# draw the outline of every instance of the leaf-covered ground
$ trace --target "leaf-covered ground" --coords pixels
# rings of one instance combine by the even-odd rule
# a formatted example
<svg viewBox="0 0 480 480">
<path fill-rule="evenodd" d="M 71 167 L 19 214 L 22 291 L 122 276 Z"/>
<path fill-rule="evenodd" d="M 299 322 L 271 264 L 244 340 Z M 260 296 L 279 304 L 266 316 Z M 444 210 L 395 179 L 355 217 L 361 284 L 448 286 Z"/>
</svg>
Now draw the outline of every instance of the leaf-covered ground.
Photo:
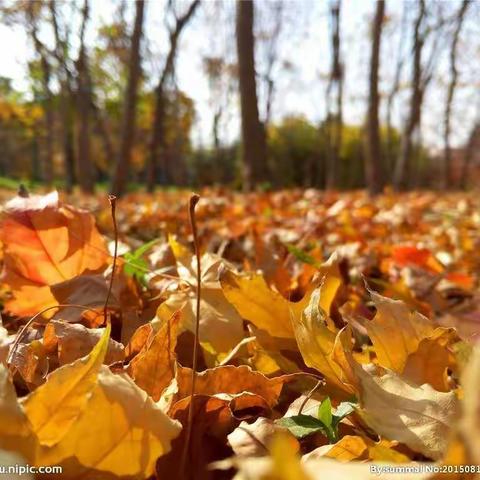
<svg viewBox="0 0 480 480">
<path fill-rule="evenodd" d="M 304 190 L 246 195 L 222 190 L 204 190 L 195 211 L 200 259 L 200 285 L 189 211 L 190 192 L 165 192 L 154 195 L 133 194 L 111 206 L 106 196 L 58 198 L 57 193 L 8 199 L 3 207 L 1 229 L 3 275 L 0 294 L 3 309 L 0 330 L 0 463 L 21 462 L 34 466 L 62 466 L 61 478 L 84 479 L 217 478 L 297 480 L 377 478 L 381 468 L 386 478 L 474 478 L 480 474 L 480 348 L 475 347 L 480 327 L 480 198 L 475 194 L 417 192 L 401 194 L 388 193 L 372 200 L 361 191 L 338 194 Z M 198 355 L 193 359 L 199 299 Z"/>
</svg>

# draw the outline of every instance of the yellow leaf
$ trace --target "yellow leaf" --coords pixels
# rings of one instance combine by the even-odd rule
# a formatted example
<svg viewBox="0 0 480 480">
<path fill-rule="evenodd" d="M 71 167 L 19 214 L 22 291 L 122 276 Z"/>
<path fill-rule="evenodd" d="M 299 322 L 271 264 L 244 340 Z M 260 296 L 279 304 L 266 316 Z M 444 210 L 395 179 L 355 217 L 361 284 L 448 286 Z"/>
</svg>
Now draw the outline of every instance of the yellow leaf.
<svg viewBox="0 0 480 480">
<path fill-rule="evenodd" d="M 447 373 L 448 368 L 454 369 L 456 363 L 454 354 L 449 350 L 448 346 L 458 339 L 454 330 L 440 327 L 435 330 L 433 334 L 420 342 L 416 351 L 408 356 L 406 364 L 402 374 L 403 378 L 418 385 L 426 383 L 430 384 L 436 391 L 446 392 L 451 390 Z"/>
<path fill-rule="evenodd" d="M 326 316 L 324 311 L 319 307 L 321 294 L 321 289 L 315 289 L 311 296 L 310 303 L 302 314 L 300 319 L 294 319 L 293 322 L 295 330 L 295 334 L 299 349 L 307 366 L 314 368 L 324 375 L 328 386 L 329 384 L 335 387 L 345 394 L 354 394 L 354 388 L 349 383 L 348 378 L 342 368 L 334 359 L 334 348 L 336 336 L 326 325 Z"/>
<path fill-rule="evenodd" d="M 110 326 L 108 326 L 99 341 L 90 354 L 58 369 L 48 377 L 47 382 L 39 387 L 22 401 L 24 410 L 41 445 L 52 446 L 60 441 L 72 425 L 86 408 L 92 391 L 96 386 L 98 371 L 104 360 L 107 349 L 110 332 Z"/>
<path fill-rule="evenodd" d="M 354 460 L 370 460 L 396 463 L 407 462 L 411 460 L 405 455 L 390 448 L 391 446 L 390 442 L 383 440 L 377 443 L 366 437 L 346 435 L 335 444 L 319 447 L 303 457 L 304 461 L 322 457 L 335 459 L 339 461 L 346 462 Z"/>
<path fill-rule="evenodd" d="M 330 257 L 319 269 L 319 274 L 322 279 L 320 306 L 330 317 L 331 307 L 339 289 L 342 284 L 342 278 L 339 267 L 338 255 L 334 252 Z"/>
<path fill-rule="evenodd" d="M 273 478 L 280 480 L 307 480 L 310 478 L 305 472 L 301 465 L 299 456 L 296 451 L 292 446 L 290 436 L 279 433 L 272 441 L 270 448 L 272 459 L 272 467 Z"/>
<path fill-rule="evenodd" d="M 9 378 L 9 373 L 7 369 L 4 365 L 0 364 L 0 439 L 4 436 L 16 435 L 17 436 L 27 436 L 30 432 L 28 421 L 23 411 L 18 403 L 14 387 Z"/>
<path fill-rule="evenodd" d="M 221 276 L 220 281 L 225 296 L 242 317 L 249 321 L 258 328 L 266 331 L 274 337 L 287 338 L 294 338 L 292 323 L 292 317 L 298 319 L 309 302 L 310 292 L 299 302 L 290 302 L 279 293 L 269 288 L 263 276 L 255 273 L 251 273 L 244 275 L 238 275 L 229 270 L 224 270 Z"/>
<path fill-rule="evenodd" d="M 374 292 L 370 292 L 373 301 L 377 310 L 374 320 L 364 322 L 367 332 L 372 341 L 379 363 L 383 366 L 398 373 L 403 371 L 409 354 L 416 351 L 420 342 L 433 333 L 435 327 L 429 319 L 417 312 L 412 311 L 401 301 L 389 299 Z"/>
<path fill-rule="evenodd" d="M 119 476 L 129 476 L 140 479 L 147 478 L 154 473 L 156 460 L 171 449 L 171 442 L 180 432 L 180 424 L 167 416 L 154 401 L 126 375 L 115 375 L 106 366 L 102 366 L 98 375 L 98 381 L 86 408 L 80 418 L 73 424 L 65 437 L 53 449 L 41 448 L 36 457 L 36 463 L 40 465 L 65 464 L 63 475 L 69 478 L 78 478 L 81 471 L 104 471 Z M 76 460 L 76 465 L 67 461 L 72 458 Z M 92 478 L 102 478 L 97 474 Z"/>
<path fill-rule="evenodd" d="M 159 400 L 163 390 L 166 388 L 175 375 L 174 363 L 175 359 L 175 350 L 181 313 L 179 310 L 166 322 L 161 326 L 152 339 L 131 362 L 128 368 L 128 372 L 132 377 L 137 385 L 149 394 L 155 401 Z"/>
<path fill-rule="evenodd" d="M 468 363 L 462 375 L 461 382 L 464 393 L 464 397 L 461 405 L 462 409 L 462 413 L 461 418 L 458 424 L 458 431 L 469 455 L 468 464 L 480 464 L 480 347 L 476 346 L 473 350 Z"/>
<path fill-rule="evenodd" d="M 69 424 L 60 441 L 53 446 L 40 445 L 15 395 L 13 385 L 9 382 L 6 369 L 0 365 L 0 420 L 0 447 L 21 454 L 30 464 L 35 466 L 58 465 L 63 468 L 62 478 L 71 479 L 83 478 L 90 479 L 128 477 L 129 479 L 142 480 L 151 476 L 154 472 L 157 459 L 170 451 L 172 441 L 180 432 L 181 428 L 179 423 L 169 418 L 156 403 L 125 374 L 119 375 L 113 374 L 108 367 L 101 365 L 97 375 L 97 381 L 88 398 L 86 406 L 74 422 Z M 56 370 L 50 377 L 55 382 Z M 58 409 L 63 409 L 64 405 L 59 405 Z"/>
</svg>

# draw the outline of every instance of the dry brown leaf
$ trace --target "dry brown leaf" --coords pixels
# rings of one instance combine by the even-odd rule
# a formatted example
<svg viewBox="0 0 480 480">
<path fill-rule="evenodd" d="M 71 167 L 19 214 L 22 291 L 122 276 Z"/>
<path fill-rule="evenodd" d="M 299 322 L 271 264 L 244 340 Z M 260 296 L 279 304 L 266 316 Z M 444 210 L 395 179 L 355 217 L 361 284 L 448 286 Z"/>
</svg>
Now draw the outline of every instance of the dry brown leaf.
<svg viewBox="0 0 480 480">
<path fill-rule="evenodd" d="M 361 385 L 360 402 L 364 412 L 364 419 L 368 425 L 385 438 L 403 443 L 413 450 L 435 460 L 439 460 L 446 450 L 451 426 L 458 412 L 458 402 L 455 391 L 446 393 L 437 391 L 427 384 L 419 386 L 408 383 L 398 375 L 393 372 L 387 373 L 380 377 L 374 376 L 367 372 L 364 367 L 357 364 L 353 367 Z"/>
<path fill-rule="evenodd" d="M 461 382 L 463 389 L 463 400 L 461 404 L 461 417 L 458 423 L 458 434 L 460 442 L 466 447 L 467 455 L 467 460 L 466 464 L 475 464 L 480 465 L 480 388 L 480 349 L 477 345 L 473 351 L 462 375 Z"/>
<path fill-rule="evenodd" d="M 213 473 L 209 466 L 212 461 L 218 458 L 218 455 L 229 455 L 229 450 L 226 446 L 226 437 L 240 422 L 233 416 L 230 407 L 230 400 L 204 395 L 195 395 L 193 401 L 193 412 L 194 424 L 188 461 L 186 467 L 185 477 L 197 480 L 205 480 L 214 478 Z M 176 478 L 179 474 L 179 462 L 184 448 L 186 429 L 184 428 L 178 438 L 174 440 L 171 452 L 159 460 L 157 464 L 157 470 L 159 478 Z M 185 427 L 188 421 L 188 414 L 192 397 L 186 397 L 175 404 L 168 414 L 179 422 Z"/>
<path fill-rule="evenodd" d="M 260 396 L 266 403 L 271 408 L 276 405 L 284 384 L 294 378 L 289 375 L 285 375 L 273 378 L 268 378 L 259 372 L 253 371 L 249 366 L 221 366 L 215 368 L 209 369 L 196 375 L 195 392 L 199 395 L 210 395 L 223 394 L 234 395 L 245 392 Z M 174 399 L 178 400 L 187 397 L 191 392 L 191 369 L 182 367 L 178 364 L 176 377 L 177 391 Z"/>
<path fill-rule="evenodd" d="M 249 457 L 254 456 L 264 456 L 269 454 L 269 446 L 276 434 L 281 431 L 290 438 L 291 448 L 298 453 L 300 446 L 298 440 L 285 429 L 277 425 L 270 419 L 260 417 L 253 423 L 241 422 L 239 426 L 231 433 L 227 436 L 228 442 L 237 456 Z"/>
<path fill-rule="evenodd" d="M 90 308 L 83 311 L 73 307 L 62 308 L 54 317 L 71 322 L 77 322 L 83 317 L 87 320 L 90 327 L 96 327 L 104 324 L 104 306 L 109 290 L 111 272 L 108 276 L 102 274 L 90 275 L 80 275 L 64 282 L 52 286 L 51 291 L 58 304 L 71 304 L 80 305 Z M 109 297 L 109 310 L 120 317 L 122 326 L 121 339 L 124 344 L 128 342 L 136 329 L 142 324 L 139 315 L 142 305 L 138 292 L 138 288 L 133 279 L 126 276 L 121 269 L 121 261 L 117 270 Z"/>
<path fill-rule="evenodd" d="M 87 328 L 80 324 L 73 324 L 55 320 L 50 320 L 45 329 L 43 342 L 46 349 L 51 352 L 57 348 L 59 364 L 64 365 L 71 363 L 80 358 L 88 354 L 98 342 L 104 332 L 104 328 L 91 329 Z M 108 342 L 108 346 L 104 361 L 105 364 L 109 365 L 124 359 L 124 348 L 122 344 L 110 338 Z"/>
<path fill-rule="evenodd" d="M 221 257 L 211 254 L 205 254 L 201 256 L 202 292 L 200 306 L 200 343 L 203 348 L 206 361 L 209 366 L 213 366 L 222 361 L 243 338 L 243 322 L 235 309 L 226 299 L 219 282 L 219 271 L 229 264 Z M 182 327 L 194 333 L 196 320 L 195 316 L 196 300 L 196 258 L 190 251 L 170 237 L 169 240 L 170 246 L 175 256 L 178 273 L 180 280 L 173 292 L 169 290 L 166 301 L 161 304 L 157 312 L 157 318 L 164 322 L 180 309 L 183 311 L 182 320 Z"/>
<path fill-rule="evenodd" d="M 175 350 L 180 322 L 181 322 L 181 311 L 174 314 L 168 321 L 164 323 L 145 345 L 138 355 L 136 355 L 130 363 L 127 370 L 134 380 L 136 384 L 149 394 L 155 401 L 159 400 L 163 391 L 175 376 Z"/>
</svg>

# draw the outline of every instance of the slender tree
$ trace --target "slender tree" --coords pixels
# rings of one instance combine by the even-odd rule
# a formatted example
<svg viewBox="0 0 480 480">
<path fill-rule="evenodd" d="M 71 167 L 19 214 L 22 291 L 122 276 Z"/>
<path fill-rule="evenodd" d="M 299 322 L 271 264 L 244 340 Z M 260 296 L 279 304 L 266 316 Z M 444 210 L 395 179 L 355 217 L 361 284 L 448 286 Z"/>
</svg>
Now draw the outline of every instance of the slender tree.
<svg viewBox="0 0 480 480">
<path fill-rule="evenodd" d="M 77 142 L 78 146 L 78 177 L 80 186 L 83 192 L 93 193 L 95 179 L 93 165 L 91 159 L 90 145 L 91 125 L 91 86 L 87 53 L 85 43 L 85 33 L 87 24 L 89 17 L 89 4 L 88 0 L 84 0 L 82 12 L 82 21 L 80 33 L 80 45 L 78 58 L 76 62 L 77 76 L 77 109 L 79 121 Z"/>
<path fill-rule="evenodd" d="M 386 101 L 386 117 L 385 121 L 386 125 L 386 162 L 388 173 L 392 170 L 395 164 L 394 147 L 394 129 L 392 123 L 392 119 L 394 102 L 400 90 L 401 85 L 400 83 L 405 62 L 404 48 L 407 30 L 407 22 L 409 9 L 409 5 L 404 3 L 397 48 L 395 71 L 394 76 Z M 391 180 L 390 172 L 388 179 Z"/>
<path fill-rule="evenodd" d="M 135 4 L 136 10 L 133 33 L 131 39 L 130 58 L 127 84 L 125 93 L 123 117 L 121 131 L 121 142 L 114 173 L 111 189 L 113 194 L 120 196 L 124 193 L 126 189 L 131 159 L 131 154 L 135 136 L 136 122 L 137 96 L 138 86 L 141 74 L 141 56 L 140 49 L 143 30 L 143 26 L 144 10 L 145 4 L 144 0 L 137 0 Z"/>
<path fill-rule="evenodd" d="M 327 115 L 326 125 L 327 129 L 327 139 L 328 147 L 326 177 L 326 186 L 330 189 L 338 187 L 340 153 L 342 141 L 343 119 L 343 89 L 344 67 L 341 58 L 341 0 L 333 0 L 331 6 L 330 14 L 331 28 L 331 38 L 332 60 L 330 75 L 326 93 Z"/>
<path fill-rule="evenodd" d="M 264 123 L 267 129 L 272 117 L 272 109 L 275 93 L 275 83 L 274 68 L 278 61 L 278 46 L 283 24 L 283 16 L 284 6 L 283 2 L 272 2 L 270 5 L 272 10 L 270 15 L 273 21 L 273 27 L 266 40 L 266 67 L 264 75 L 266 86 L 265 114 Z"/>
<path fill-rule="evenodd" d="M 51 184 L 53 180 L 54 131 L 54 113 L 53 96 L 50 84 L 51 82 L 51 63 L 49 53 L 46 47 L 40 39 L 38 33 L 37 17 L 38 13 L 36 7 L 35 0 L 29 0 L 26 7 L 27 23 L 30 36 L 32 39 L 36 53 L 40 60 L 41 72 L 41 81 L 43 92 L 43 102 L 45 115 L 44 118 L 45 142 L 45 152 L 42 169 L 42 175 L 43 180 L 47 186 Z"/>
<path fill-rule="evenodd" d="M 266 147 L 265 131 L 259 117 L 255 70 L 253 24 L 254 26 L 254 5 L 253 0 L 237 0 L 236 9 L 236 30 L 238 65 L 242 134 L 242 147 L 244 186 L 245 190 L 251 190 L 260 182 L 267 180 Z"/>
<path fill-rule="evenodd" d="M 406 189 L 409 178 L 412 150 L 412 137 L 420 122 L 421 110 L 424 93 L 424 86 L 422 80 L 422 57 L 425 41 L 424 26 L 424 22 L 426 14 L 425 0 L 419 0 L 418 7 L 418 13 L 415 22 L 413 37 L 413 46 L 412 89 L 409 107 L 409 113 L 407 118 L 402 136 L 401 149 L 400 154 L 395 167 L 394 182 L 396 189 Z"/>
<path fill-rule="evenodd" d="M 170 45 L 167 57 L 155 91 L 155 107 L 152 132 L 149 149 L 149 154 L 147 162 L 147 186 L 149 191 L 152 192 L 160 176 L 162 185 L 170 183 L 172 175 L 170 171 L 172 167 L 168 165 L 165 156 L 165 134 L 166 100 L 166 89 L 168 80 L 173 76 L 175 68 L 175 61 L 177 53 L 180 35 L 200 4 L 200 0 L 194 0 L 190 5 L 186 12 L 181 17 L 175 17 L 175 26 L 170 32 Z"/>
<path fill-rule="evenodd" d="M 376 10 L 373 22 L 369 85 L 369 100 L 366 130 L 365 161 L 365 171 L 368 190 L 372 194 L 376 194 L 380 193 L 383 187 L 384 180 L 382 164 L 378 109 L 379 111 L 379 93 L 378 91 L 380 52 L 382 28 L 385 14 L 385 0 L 378 0 L 376 4 Z"/>
<path fill-rule="evenodd" d="M 448 188 L 452 186 L 451 157 L 450 136 L 451 132 L 451 116 L 454 96 L 457 85 L 458 77 L 457 56 L 458 44 L 462 27 L 467 10 L 470 4 L 470 0 L 463 0 L 459 8 L 456 19 L 452 40 L 450 47 L 449 61 L 450 71 L 450 81 L 448 87 L 446 104 L 445 104 L 444 127 L 444 187 Z"/>
<path fill-rule="evenodd" d="M 76 182 L 74 136 L 74 110 L 75 98 L 74 77 L 68 65 L 69 30 L 66 28 L 62 35 L 59 24 L 59 17 L 56 0 L 49 0 L 49 6 L 55 41 L 54 54 L 59 66 L 58 74 L 60 86 L 60 95 L 62 103 L 61 114 L 62 118 L 63 146 L 64 165 L 67 191 L 71 191 L 73 186 Z"/>
</svg>

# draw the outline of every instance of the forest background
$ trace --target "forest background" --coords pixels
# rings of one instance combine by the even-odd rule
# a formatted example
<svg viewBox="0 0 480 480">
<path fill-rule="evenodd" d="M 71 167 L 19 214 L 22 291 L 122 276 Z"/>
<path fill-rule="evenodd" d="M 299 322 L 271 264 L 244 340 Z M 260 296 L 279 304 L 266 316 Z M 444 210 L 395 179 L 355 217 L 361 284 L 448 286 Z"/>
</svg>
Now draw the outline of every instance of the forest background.
<svg viewBox="0 0 480 480">
<path fill-rule="evenodd" d="M 336 189 L 368 188 L 373 194 L 390 185 L 399 190 L 423 187 L 467 188 L 478 180 L 480 135 L 479 50 L 480 3 L 476 1 L 375 1 L 355 2 L 302 0 L 292 1 L 181 1 L 3 0 L 0 5 L 2 52 L 0 66 L 0 182 L 5 186 L 16 185 L 20 179 L 28 184 L 55 184 L 69 191 L 77 185 L 86 192 L 105 187 L 120 196 L 128 190 L 173 186 L 226 185 L 247 190 L 258 188 L 312 187 Z"/>
</svg>

